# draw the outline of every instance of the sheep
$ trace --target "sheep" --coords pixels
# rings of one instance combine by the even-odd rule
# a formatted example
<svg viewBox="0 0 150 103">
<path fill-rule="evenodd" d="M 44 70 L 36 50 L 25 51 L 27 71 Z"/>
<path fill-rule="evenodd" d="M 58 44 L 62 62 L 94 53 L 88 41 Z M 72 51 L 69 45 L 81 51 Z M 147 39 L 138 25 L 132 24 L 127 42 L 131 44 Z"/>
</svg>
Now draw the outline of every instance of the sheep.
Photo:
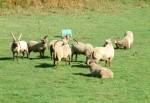
<svg viewBox="0 0 150 103">
<path fill-rule="evenodd" d="M 90 44 L 85 44 L 81 42 L 76 41 L 78 40 L 73 39 L 76 43 L 77 44 L 72 44 L 72 48 L 71 46 L 72 50 L 72 56 L 71 57 L 73 62 L 73 58 L 74 54 L 76 55 L 75 60 L 76 62 L 77 60 L 77 55 L 80 54 L 86 55 L 86 62 L 87 60 L 87 59 L 93 50 L 93 46 Z"/>
<path fill-rule="evenodd" d="M 44 36 L 44 38 L 42 38 L 40 42 L 34 41 L 30 41 L 28 42 L 29 54 L 29 56 L 32 51 L 35 52 L 39 52 L 41 57 L 44 57 L 44 53 L 47 46 L 47 36 Z"/>
<path fill-rule="evenodd" d="M 92 53 L 91 52 L 91 57 L 89 57 L 97 61 L 102 60 L 106 61 L 105 62 L 105 66 L 106 66 L 108 62 L 109 64 L 109 68 L 111 65 L 111 63 L 114 56 L 114 50 L 113 45 L 111 39 L 109 39 L 105 40 L 105 42 L 104 47 L 95 47 Z"/>
<path fill-rule="evenodd" d="M 28 47 L 26 41 L 20 41 L 22 34 L 22 32 L 20 35 L 17 41 L 13 33 L 11 33 L 12 37 L 13 37 L 13 41 L 11 45 L 11 49 L 13 56 L 13 60 L 14 60 L 16 56 L 18 62 L 18 54 L 22 53 L 23 57 L 23 59 L 25 54 L 26 54 L 28 59 Z"/>
<path fill-rule="evenodd" d="M 101 66 L 97 64 L 96 63 L 94 60 L 88 60 L 88 65 L 90 69 L 90 71 L 92 76 L 100 76 L 102 78 L 113 78 L 113 72 L 111 70 Z"/>
<path fill-rule="evenodd" d="M 49 44 L 48 46 L 49 48 L 51 59 L 52 61 L 54 50 L 54 44 L 59 40 L 52 40 Z M 58 42 L 57 45 L 60 45 L 64 42 L 68 43 L 70 39 L 68 36 L 63 36 L 65 37 L 61 39 L 59 44 Z M 62 41 L 61 42 L 61 40 L 62 40 Z"/>
<path fill-rule="evenodd" d="M 67 59 L 70 59 L 68 61 L 70 66 L 71 53 L 71 49 L 68 43 L 63 42 L 63 44 L 62 44 L 58 46 L 58 45 L 60 42 L 61 41 L 57 41 L 54 46 L 54 50 L 53 59 L 54 66 L 56 66 L 56 60 L 57 62 L 57 66 L 59 61 L 60 62 L 63 58 L 64 59 L 66 60 L 66 65 L 67 63 Z"/>
<path fill-rule="evenodd" d="M 119 48 L 130 49 L 132 45 L 134 40 L 133 34 L 134 33 L 130 31 L 126 31 L 123 39 L 121 40 L 115 40 L 114 42 L 116 46 L 116 48 Z"/>
</svg>

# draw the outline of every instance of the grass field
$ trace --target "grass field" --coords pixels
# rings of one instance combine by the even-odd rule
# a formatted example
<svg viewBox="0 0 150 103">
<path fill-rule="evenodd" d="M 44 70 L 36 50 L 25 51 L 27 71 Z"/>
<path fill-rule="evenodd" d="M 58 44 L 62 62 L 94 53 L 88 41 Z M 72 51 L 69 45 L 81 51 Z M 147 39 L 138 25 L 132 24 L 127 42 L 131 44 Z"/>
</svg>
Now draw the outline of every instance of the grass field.
<svg viewBox="0 0 150 103">
<path fill-rule="evenodd" d="M 116 12 L 106 13 L 102 13 L 94 11 L 74 12 L 76 13 L 68 12 L 64 12 L 52 13 L 45 15 L 32 14 L 31 16 L 14 15 L 10 16 L 0 16 L 0 103 L 149 103 L 150 101 L 150 33 L 150 7 L 139 8 L 138 6 L 134 8 L 129 8 L 125 10 L 120 10 Z M 71 28 L 74 34 L 73 37 L 83 42 L 87 42 L 92 44 L 95 46 L 101 46 L 106 38 L 112 38 L 123 37 L 123 35 L 126 30 L 130 30 L 134 32 L 135 38 L 134 47 L 130 50 L 116 50 L 115 55 L 111 69 L 114 73 L 114 79 L 104 79 L 96 78 L 88 76 L 89 72 L 89 69 L 81 65 L 83 62 L 74 62 L 70 64 L 73 66 L 65 66 L 65 62 L 61 62 L 59 67 L 56 69 L 52 66 L 52 62 L 49 58 L 49 52 L 47 49 L 45 59 L 39 59 L 39 54 L 31 53 L 32 60 L 20 58 L 18 63 L 12 60 L 12 55 L 10 50 L 10 46 L 12 39 L 10 32 L 14 32 L 17 37 L 22 31 L 23 35 L 22 39 L 27 41 L 32 40 L 40 40 L 40 37 L 46 34 L 49 40 L 56 39 L 60 35 L 60 31 L 64 28 Z M 84 61 L 84 57 L 79 55 L 79 61 Z"/>
</svg>

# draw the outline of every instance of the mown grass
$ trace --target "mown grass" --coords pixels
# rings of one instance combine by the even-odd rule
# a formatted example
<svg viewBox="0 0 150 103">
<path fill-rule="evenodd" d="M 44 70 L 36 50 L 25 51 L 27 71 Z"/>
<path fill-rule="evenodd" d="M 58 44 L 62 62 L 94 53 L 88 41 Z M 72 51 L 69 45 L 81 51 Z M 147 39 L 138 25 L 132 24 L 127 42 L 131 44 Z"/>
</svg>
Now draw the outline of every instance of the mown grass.
<svg viewBox="0 0 150 103">
<path fill-rule="evenodd" d="M 129 8 L 126 10 L 121 10 L 120 12 L 108 13 L 91 12 L 91 11 L 72 13 L 57 13 L 53 14 L 43 15 L 34 14 L 30 16 L 18 16 L 20 15 L 12 16 L 1 16 L 0 19 L 0 103 L 87 103 L 101 103 L 99 102 L 108 103 L 150 103 L 150 80 L 149 82 L 150 74 L 149 64 L 150 54 L 150 23 L 150 14 L 149 7 L 141 8 L 137 7 L 135 8 Z M 113 39 L 119 37 L 123 37 L 123 35 L 126 30 L 130 30 L 134 32 L 135 36 L 135 40 L 133 48 L 130 50 L 115 50 L 115 56 L 113 61 L 113 65 L 110 69 L 114 72 L 114 79 L 103 79 L 91 77 L 88 75 L 90 70 L 86 67 L 82 66 L 82 62 L 74 62 L 70 64 L 73 66 L 65 66 L 64 62 L 60 63 L 60 66 L 56 69 L 52 66 L 52 62 L 49 58 L 49 51 L 47 50 L 45 59 L 38 59 L 39 54 L 31 53 L 32 60 L 26 59 L 23 60 L 20 58 L 18 63 L 10 58 L 13 56 L 11 55 L 10 46 L 12 39 L 10 32 L 14 32 L 17 37 L 22 31 L 23 35 L 22 39 L 27 41 L 32 40 L 39 40 L 42 35 L 48 35 L 49 41 L 56 38 L 60 33 L 62 28 L 71 28 L 73 31 L 73 37 L 83 42 L 87 42 L 92 44 L 95 46 L 100 46 L 103 44 L 104 40 L 111 37 Z M 79 61 L 84 61 L 84 56 L 79 56 Z"/>
</svg>

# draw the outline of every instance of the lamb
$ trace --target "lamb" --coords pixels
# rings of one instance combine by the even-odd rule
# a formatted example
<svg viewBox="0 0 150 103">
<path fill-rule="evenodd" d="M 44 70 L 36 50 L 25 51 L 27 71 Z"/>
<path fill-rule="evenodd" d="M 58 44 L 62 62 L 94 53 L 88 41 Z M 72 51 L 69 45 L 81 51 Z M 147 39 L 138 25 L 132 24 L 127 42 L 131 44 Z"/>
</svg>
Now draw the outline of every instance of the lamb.
<svg viewBox="0 0 150 103">
<path fill-rule="evenodd" d="M 73 39 L 76 43 L 77 44 L 72 44 L 72 48 L 71 46 L 72 50 L 72 57 L 71 55 L 72 59 L 73 62 L 73 59 L 74 53 L 76 55 L 75 60 L 76 62 L 77 60 L 77 55 L 80 54 L 86 55 L 86 62 L 87 60 L 87 59 L 90 55 L 93 50 L 93 46 L 92 45 L 87 43 L 88 44 L 81 43 L 83 42 L 78 42 L 77 40 Z"/>
<path fill-rule="evenodd" d="M 68 43 L 63 42 L 63 44 L 58 46 L 58 45 L 60 42 L 61 41 L 57 41 L 54 46 L 54 50 L 53 59 L 54 66 L 56 66 L 56 60 L 57 62 L 57 66 L 59 61 L 60 62 L 63 58 L 64 59 L 66 60 L 66 65 L 67 63 L 67 58 L 70 66 L 71 53 L 71 49 Z"/>
<path fill-rule="evenodd" d="M 88 63 L 90 70 L 92 76 L 100 76 L 102 78 L 113 78 L 113 72 L 111 70 L 101 66 L 97 64 L 96 63 L 94 60 L 88 60 Z"/>
<path fill-rule="evenodd" d="M 35 52 L 39 52 L 41 57 L 44 57 L 44 53 L 46 49 L 47 45 L 47 36 L 44 36 L 44 38 L 42 38 L 40 42 L 34 41 L 29 41 L 28 45 L 29 51 L 29 56 L 32 51 Z"/>
<path fill-rule="evenodd" d="M 12 37 L 13 37 L 13 41 L 11 45 L 11 50 L 13 54 L 13 60 L 14 60 L 16 56 L 18 62 L 18 54 L 22 53 L 24 59 L 24 55 L 26 54 L 28 59 L 28 47 L 26 42 L 24 41 L 20 41 L 22 34 L 22 32 L 20 35 L 17 41 L 13 33 L 11 33 Z"/>
<path fill-rule="evenodd" d="M 133 34 L 134 33 L 130 31 L 126 31 L 126 32 L 123 39 L 121 40 L 115 40 L 116 49 L 117 48 L 119 48 L 130 49 L 132 45 L 134 40 Z"/>
<path fill-rule="evenodd" d="M 90 58 L 91 58 L 97 61 L 102 60 L 106 61 L 105 62 L 105 66 L 106 66 L 108 62 L 110 67 L 111 65 L 111 63 L 114 56 L 114 50 L 113 45 L 111 39 L 107 39 L 105 42 L 104 47 L 95 47 L 92 53 Z"/>
<path fill-rule="evenodd" d="M 59 40 L 52 40 L 49 44 L 48 48 L 49 46 L 49 48 L 51 59 L 52 61 L 54 50 L 54 44 Z M 56 44 L 58 45 L 62 45 L 63 41 L 64 42 L 68 43 L 70 39 L 68 36 L 64 36 L 64 38 L 58 41 L 60 41 L 60 42 Z"/>
</svg>

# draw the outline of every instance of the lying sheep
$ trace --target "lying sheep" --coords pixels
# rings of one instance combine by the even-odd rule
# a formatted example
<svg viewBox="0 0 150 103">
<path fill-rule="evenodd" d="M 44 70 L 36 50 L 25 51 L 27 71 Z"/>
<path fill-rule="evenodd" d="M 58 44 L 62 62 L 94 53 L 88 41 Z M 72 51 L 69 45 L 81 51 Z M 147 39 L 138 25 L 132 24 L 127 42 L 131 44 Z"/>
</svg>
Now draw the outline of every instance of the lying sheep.
<svg viewBox="0 0 150 103">
<path fill-rule="evenodd" d="M 52 61 L 54 50 L 54 44 L 59 40 L 52 40 L 49 44 L 48 46 L 49 48 L 51 59 Z M 60 40 L 59 41 L 61 42 L 56 44 L 59 45 L 60 45 L 64 42 L 68 43 L 70 39 L 68 36 L 64 36 L 64 38 Z"/>
<path fill-rule="evenodd" d="M 72 62 L 73 60 L 73 56 L 76 55 L 75 60 L 76 62 L 77 60 L 77 55 L 80 54 L 86 55 L 86 62 L 87 60 L 87 59 L 90 55 L 93 50 L 93 46 L 90 44 L 85 44 L 81 42 L 79 42 L 74 39 L 73 39 L 76 43 L 77 44 L 72 44 L 72 48 L 71 46 L 72 50 Z"/>
<path fill-rule="evenodd" d="M 92 76 L 100 76 L 102 78 L 113 78 L 113 72 L 109 69 L 102 67 L 97 64 L 96 63 L 94 60 L 88 60 L 88 64 L 90 68 L 90 73 L 91 71 Z"/>
<path fill-rule="evenodd" d="M 58 45 L 60 42 L 61 41 L 57 41 L 54 46 L 54 50 L 53 59 L 54 67 L 56 64 L 56 60 L 57 62 L 57 66 L 59 61 L 60 62 L 63 58 L 64 59 L 66 60 L 66 65 L 67 63 L 67 58 L 70 66 L 71 53 L 71 49 L 68 43 L 64 43 L 63 41 L 63 44 L 58 46 Z"/>
<path fill-rule="evenodd" d="M 21 33 L 19 37 L 17 41 L 15 37 L 13 34 L 14 33 L 11 34 L 13 38 L 13 41 L 11 45 L 11 50 L 13 54 L 13 58 L 14 60 L 16 56 L 18 62 L 18 54 L 22 53 L 23 55 L 23 59 L 25 54 L 26 54 L 28 59 L 28 47 L 26 42 L 24 41 L 20 41 L 22 35 Z"/>
<path fill-rule="evenodd" d="M 134 40 L 133 34 L 134 33 L 130 31 L 126 31 L 126 32 L 123 39 L 121 40 L 115 40 L 116 49 L 117 48 L 119 48 L 130 49 L 132 45 Z"/>
<path fill-rule="evenodd" d="M 91 58 L 97 61 L 102 60 L 106 61 L 105 62 L 105 66 L 106 66 L 108 62 L 110 67 L 111 66 L 111 62 L 114 56 L 114 50 L 113 45 L 111 39 L 109 39 L 105 41 L 104 47 L 95 47 L 91 55 Z"/>
<path fill-rule="evenodd" d="M 42 38 L 40 42 L 34 41 L 29 41 L 28 45 L 29 51 L 29 55 L 32 51 L 35 52 L 39 52 L 41 57 L 44 57 L 44 53 L 47 46 L 47 36 L 43 37 L 45 38 Z"/>
</svg>

